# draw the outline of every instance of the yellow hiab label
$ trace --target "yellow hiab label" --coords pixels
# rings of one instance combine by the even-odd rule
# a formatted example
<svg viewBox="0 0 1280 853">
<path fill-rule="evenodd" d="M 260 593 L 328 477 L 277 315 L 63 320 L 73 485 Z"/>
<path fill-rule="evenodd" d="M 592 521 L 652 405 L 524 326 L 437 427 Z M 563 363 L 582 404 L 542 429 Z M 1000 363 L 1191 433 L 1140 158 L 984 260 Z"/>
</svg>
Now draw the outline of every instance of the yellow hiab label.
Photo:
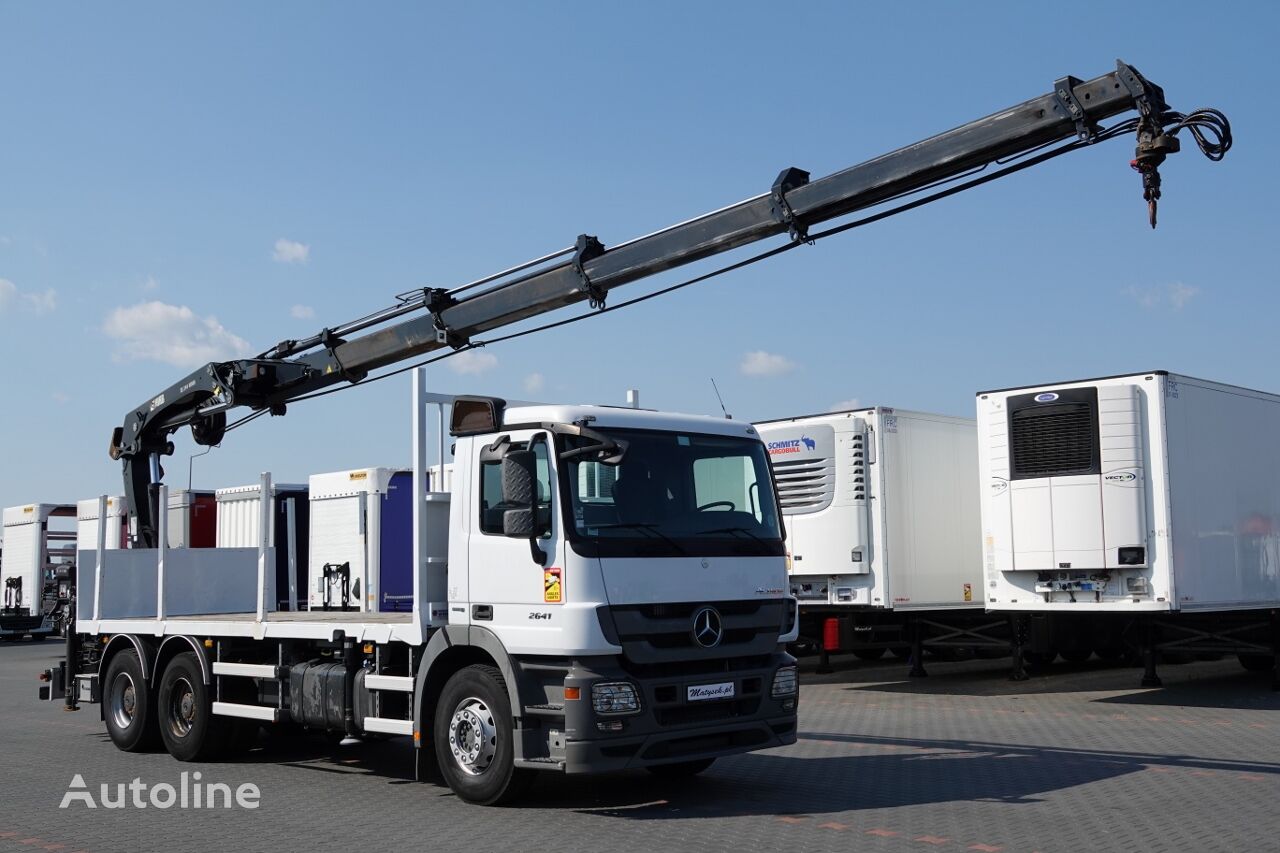
<svg viewBox="0 0 1280 853">
<path fill-rule="evenodd" d="M 355 471 L 349 473 L 349 480 L 352 481 L 366 480 L 368 475 L 368 471 Z"/>
<path fill-rule="evenodd" d="M 557 567 L 553 567 L 544 569 L 544 603 L 562 603 L 563 597 L 562 568 Z"/>
</svg>

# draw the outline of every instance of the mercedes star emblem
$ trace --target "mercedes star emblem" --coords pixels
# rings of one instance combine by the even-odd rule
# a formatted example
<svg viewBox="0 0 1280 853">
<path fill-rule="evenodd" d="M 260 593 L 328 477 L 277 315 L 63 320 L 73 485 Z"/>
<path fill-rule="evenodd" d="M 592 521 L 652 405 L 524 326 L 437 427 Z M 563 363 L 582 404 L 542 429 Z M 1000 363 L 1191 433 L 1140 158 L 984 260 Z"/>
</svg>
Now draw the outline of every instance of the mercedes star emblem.
<svg viewBox="0 0 1280 853">
<path fill-rule="evenodd" d="M 692 635 L 696 643 L 705 648 L 712 648 L 718 645 L 723 637 L 723 629 L 721 617 L 715 608 L 709 606 L 701 608 L 695 612 L 692 622 Z"/>
</svg>

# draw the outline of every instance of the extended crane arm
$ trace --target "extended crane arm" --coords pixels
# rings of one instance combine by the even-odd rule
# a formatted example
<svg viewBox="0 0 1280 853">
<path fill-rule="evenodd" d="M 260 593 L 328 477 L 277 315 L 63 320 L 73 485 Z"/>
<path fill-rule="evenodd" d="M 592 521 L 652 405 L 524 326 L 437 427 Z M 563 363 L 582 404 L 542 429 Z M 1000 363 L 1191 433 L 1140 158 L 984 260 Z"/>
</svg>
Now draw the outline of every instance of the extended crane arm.
<svg viewBox="0 0 1280 853">
<path fill-rule="evenodd" d="M 798 168 L 785 169 L 766 193 L 607 249 L 594 237 L 581 235 L 575 246 L 453 290 L 424 289 L 401 295 L 397 304 L 362 319 L 300 341 L 286 340 L 254 359 L 209 363 L 129 413 L 112 435 L 110 455 L 124 463 L 126 496 L 138 546 L 155 547 L 159 457 L 173 452 L 170 433 L 188 424 L 197 443 L 208 445 L 221 442 L 229 409 L 242 406 L 283 415 L 287 402 L 341 382 L 358 382 L 376 369 L 438 349 L 465 347 L 473 336 L 582 301 L 602 307 L 613 288 L 773 236 L 789 234 L 793 240 L 806 240 L 810 226 L 867 208 L 1065 140 L 1086 144 L 1124 130 L 1135 130 L 1139 139 L 1134 167 L 1143 174 L 1144 196 L 1153 210 L 1159 195 L 1159 163 L 1178 148 L 1177 131 L 1189 126 L 1208 155 L 1218 160 L 1230 145 L 1229 124 L 1216 110 L 1218 145 L 1206 145 L 1196 119 L 1169 110 L 1162 90 L 1121 61 L 1115 71 L 1087 81 L 1064 76 L 1050 93 L 815 181 Z M 1098 122 L 1135 109 L 1140 115 L 1130 123 L 1103 133 Z M 351 335 L 382 326 L 357 338 Z"/>
</svg>

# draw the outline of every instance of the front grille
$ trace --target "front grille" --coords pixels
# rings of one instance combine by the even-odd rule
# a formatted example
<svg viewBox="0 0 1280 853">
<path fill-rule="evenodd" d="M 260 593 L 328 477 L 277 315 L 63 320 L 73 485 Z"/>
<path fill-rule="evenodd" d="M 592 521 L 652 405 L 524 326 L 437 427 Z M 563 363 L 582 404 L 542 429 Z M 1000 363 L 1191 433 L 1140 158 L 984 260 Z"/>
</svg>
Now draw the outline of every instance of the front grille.
<svg viewBox="0 0 1280 853">
<path fill-rule="evenodd" d="M 1032 394 L 1011 400 L 1009 414 L 1011 475 L 1014 479 L 1089 474 L 1099 473 L 1100 455 L 1096 409 L 1096 389 L 1082 389 L 1092 393 L 1082 394 L 1061 394 L 1055 402 L 1036 402 Z"/>
<path fill-rule="evenodd" d="M 785 602 L 778 599 L 624 605 L 610 606 L 609 613 L 626 661 L 630 664 L 642 666 L 656 664 L 683 666 L 689 664 L 711 664 L 711 672 L 720 667 L 727 658 L 768 655 L 776 648 L 785 618 Z M 707 649 L 696 642 L 693 635 L 693 616 L 704 606 L 712 606 L 719 613 L 724 636 L 716 646 Z"/>
</svg>

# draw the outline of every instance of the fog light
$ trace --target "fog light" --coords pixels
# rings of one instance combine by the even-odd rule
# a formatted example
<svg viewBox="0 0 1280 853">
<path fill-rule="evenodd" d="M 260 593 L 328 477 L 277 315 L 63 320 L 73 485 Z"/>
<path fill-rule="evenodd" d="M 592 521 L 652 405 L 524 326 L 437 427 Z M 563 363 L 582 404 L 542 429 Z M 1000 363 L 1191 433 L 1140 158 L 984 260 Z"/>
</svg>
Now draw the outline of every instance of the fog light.
<svg viewBox="0 0 1280 853">
<path fill-rule="evenodd" d="M 775 698 L 794 695 L 797 691 L 798 679 L 796 666 L 783 666 L 776 671 L 772 686 L 771 695 Z"/>
<path fill-rule="evenodd" d="M 789 711 L 795 709 L 796 705 L 796 700 L 793 698 L 787 699 L 782 702 L 782 708 Z"/>
<path fill-rule="evenodd" d="M 640 702 L 634 685 L 626 682 L 614 682 L 610 683 L 599 683 L 592 686 L 592 701 L 594 710 L 600 714 L 616 714 L 635 713 L 640 710 Z"/>
</svg>

